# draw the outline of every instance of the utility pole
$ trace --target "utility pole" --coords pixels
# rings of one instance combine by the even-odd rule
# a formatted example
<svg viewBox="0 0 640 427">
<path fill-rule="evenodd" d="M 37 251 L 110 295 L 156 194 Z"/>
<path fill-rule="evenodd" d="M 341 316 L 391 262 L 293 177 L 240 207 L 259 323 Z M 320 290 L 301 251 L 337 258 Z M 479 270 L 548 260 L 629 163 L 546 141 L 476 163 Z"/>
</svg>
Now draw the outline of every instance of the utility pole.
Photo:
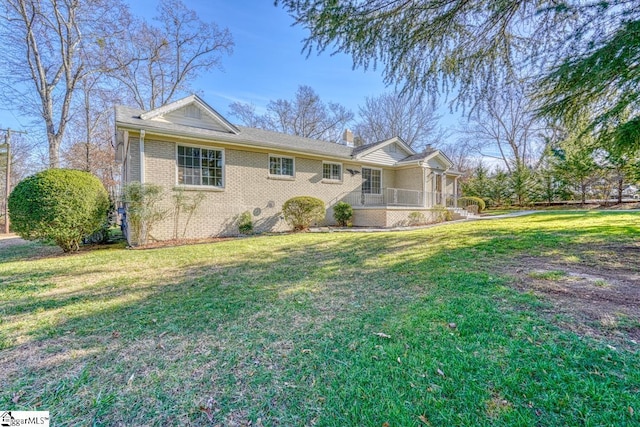
<svg viewBox="0 0 640 427">
<path fill-rule="evenodd" d="M 8 203 L 9 198 L 10 194 L 11 174 L 11 147 L 10 142 L 11 134 L 11 130 L 7 129 L 5 136 L 6 150 L 6 171 L 5 194 L 5 234 L 9 234 L 10 230 L 9 210 Z"/>
<path fill-rule="evenodd" d="M 7 234 L 10 232 L 10 226 L 9 213 L 8 202 L 11 191 L 11 135 L 12 131 L 9 127 L 8 129 L 0 129 L 0 131 L 5 131 L 5 137 L 6 157 L 6 169 L 5 192 L 4 198 L 5 206 L 5 222 L 4 233 Z M 26 134 L 28 132 L 16 131 L 18 133 Z"/>
</svg>

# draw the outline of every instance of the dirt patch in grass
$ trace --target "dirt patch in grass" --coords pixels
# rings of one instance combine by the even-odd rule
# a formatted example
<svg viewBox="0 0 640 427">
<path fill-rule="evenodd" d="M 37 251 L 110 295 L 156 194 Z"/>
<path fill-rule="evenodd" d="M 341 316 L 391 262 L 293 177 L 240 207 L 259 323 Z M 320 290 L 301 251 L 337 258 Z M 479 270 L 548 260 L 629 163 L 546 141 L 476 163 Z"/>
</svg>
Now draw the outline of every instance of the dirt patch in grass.
<svg viewBox="0 0 640 427">
<path fill-rule="evenodd" d="M 541 297 L 551 305 L 542 309 L 543 313 L 561 326 L 582 335 L 597 337 L 606 337 L 626 346 L 636 347 L 640 340 L 640 266 L 636 261 L 640 255 L 640 244 L 617 243 L 595 246 L 585 245 L 580 252 L 564 257 L 536 257 L 526 256 L 515 259 L 505 268 L 510 275 L 515 276 L 514 284 L 520 291 L 531 292 Z"/>
</svg>

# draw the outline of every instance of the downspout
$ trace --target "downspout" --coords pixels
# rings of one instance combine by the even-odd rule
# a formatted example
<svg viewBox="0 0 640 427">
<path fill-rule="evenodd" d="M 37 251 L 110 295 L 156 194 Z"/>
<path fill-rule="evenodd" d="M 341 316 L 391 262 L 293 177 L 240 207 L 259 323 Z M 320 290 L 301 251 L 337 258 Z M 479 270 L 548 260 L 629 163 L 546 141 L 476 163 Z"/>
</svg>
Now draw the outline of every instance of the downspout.
<svg viewBox="0 0 640 427">
<path fill-rule="evenodd" d="M 129 160 L 130 162 L 129 141 L 129 133 L 126 129 L 123 132 L 123 139 L 122 170 L 121 195 L 122 193 L 122 188 L 128 181 L 129 177 L 128 170 L 127 170 L 130 165 Z"/>
<path fill-rule="evenodd" d="M 140 130 L 139 146 L 140 166 L 140 183 L 143 184 L 145 183 L 145 161 L 144 146 L 145 130 Z"/>
</svg>

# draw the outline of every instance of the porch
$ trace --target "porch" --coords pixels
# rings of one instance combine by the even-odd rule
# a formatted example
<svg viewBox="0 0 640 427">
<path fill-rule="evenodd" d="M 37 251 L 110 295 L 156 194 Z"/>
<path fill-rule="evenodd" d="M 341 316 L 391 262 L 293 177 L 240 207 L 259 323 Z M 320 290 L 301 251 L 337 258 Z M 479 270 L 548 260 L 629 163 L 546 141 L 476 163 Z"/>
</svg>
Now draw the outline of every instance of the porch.
<svg viewBox="0 0 640 427">
<path fill-rule="evenodd" d="M 438 222 L 440 213 L 434 207 L 439 206 L 447 208 L 452 214 L 454 220 L 469 217 L 470 213 L 465 209 L 468 203 L 467 201 L 459 201 L 459 195 L 442 192 L 424 192 L 415 190 L 396 188 L 384 188 L 378 193 L 365 193 L 359 190 L 348 193 L 337 200 L 347 202 L 354 208 L 353 226 L 395 227 L 411 225 L 418 217 L 421 223 Z"/>
<path fill-rule="evenodd" d="M 348 193 L 340 200 L 349 203 L 354 209 L 365 207 L 402 207 L 431 208 L 438 205 L 450 208 L 454 208 L 458 207 L 458 196 L 454 194 L 449 194 L 441 192 L 423 192 L 418 190 L 414 190 L 397 188 L 384 188 L 378 194 L 374 193 L 366 193 L 359 190 Z"/>
</svg>

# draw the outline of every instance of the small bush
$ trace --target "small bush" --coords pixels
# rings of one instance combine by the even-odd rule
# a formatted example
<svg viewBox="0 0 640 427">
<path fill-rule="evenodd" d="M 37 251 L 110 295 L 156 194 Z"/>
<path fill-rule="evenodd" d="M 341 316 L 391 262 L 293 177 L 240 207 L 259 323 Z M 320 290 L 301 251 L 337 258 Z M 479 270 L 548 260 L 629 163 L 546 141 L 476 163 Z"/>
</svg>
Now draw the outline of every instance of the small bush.
<svg viewBox="0 0 640 427">
<path fill-rule="evenodd" d="M 341 201 L 336 204 L 333 209 L 334 211 L 334 218 L 338 224 L 343 227 L 349 225 L 353 216 L 353 209 L 351 205 L 345 202 Z"/>
<path fill-rule="evenodd" d="M 325 206 L 323 201 L 314 197 L 302 196 L 291 198 L 284 203 L 282 211 L 285 219 L 292 227 L 296 231 L 308 229 L 312 223 L 322 221 L 325 217 Z"/>
<path fill-rule="evenodd" d="M 444 206 L 440 205 L 436 205 L 430 210 L 434 212 L 435 212 L 435 222 L 440 223 L 438 222 L 451 221 L 453 218 L 451 211 L 449 210 Z"/>
<path fill-rule="evenodd" d="M 50 169 L 29 177 L 19 183 L 9 197 L 9 211 L 13 230 L 25 239 L 53 241 L 66 252 L 78 250 L 81 240 L 99 230 L 105 224 L 110 203 L 107 192 L 99 179 L 87 172 L 65 169 Z"/>
<path fill-rule="evenodd" d="M 245 211 L 239 216 L 238 221 L 238 227 L 239 233 L 244 234 L 250 234 L 253 230 L 253 225 L 252 216 L 249 211 Z"/>
<path fill-rule="evenodd" d="M 155 184 L 143 184 L 139 182 L 131 182 L 124 187 L 123 192 L 123 201 L 126 205 L 127 225 L 128 231 L 127 239 L 131 245 L 143 245 L 147 243 L 153 227 L 159 222 L 165 219 L 169 213 L 168 209 L 161 208 L 159 205 L 164 198 L 164 191 L 163 187 Z"/>
<path fill-rule="evenodd" d="M 459 204 L 463 207 L 468 210 L 467 207 L 473 205 L 477 205 L 478 209 L 477 213 L 479 213 L 485 210 L 486 206 L 485 202 L 482 198 L 473 196 L 466 196 L 458 199 Z"/>
<path fill-rule="evenodd" d="M 411 212 L 408 216 L 408 225 L 410 226 L 414 226 L 426 224 L 427 221 L 425 216 L 422 212 L 414 211 L 415 212 Z"/>
<path fill-rule="evenodd" d="M 195 212 L 199 207 L 201 203 L 205 200 L 205 195 L 201 192 L 196 192 L 191 195 L 183 188 L 178 187 L 174 188 L 172 197 L 173 201 L 173 213 L 174 225 L 173 238 L 178 240 L 179 234 L 179 227 L 181 214 L 186 214 L 181 237 L 184 238 L 187 232 L 189 223 Z"/>
</svg>

